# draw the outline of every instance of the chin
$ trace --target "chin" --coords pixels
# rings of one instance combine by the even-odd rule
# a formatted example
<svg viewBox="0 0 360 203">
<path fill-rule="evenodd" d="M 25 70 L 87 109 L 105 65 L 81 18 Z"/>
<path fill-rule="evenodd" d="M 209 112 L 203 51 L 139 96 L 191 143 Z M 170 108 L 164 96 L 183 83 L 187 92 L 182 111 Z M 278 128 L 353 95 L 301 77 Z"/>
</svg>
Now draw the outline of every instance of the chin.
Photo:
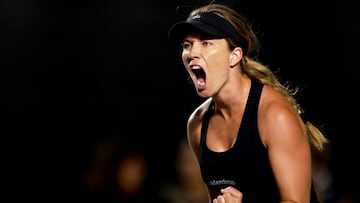
<svg viewBox="0 0 360 203">
<path fill-rule="evenodd" d="M 210 95 L 203 91 L 198 91 L 198 95 L 203 98 L 209 98 L 210 96 Z"/>
</svg>

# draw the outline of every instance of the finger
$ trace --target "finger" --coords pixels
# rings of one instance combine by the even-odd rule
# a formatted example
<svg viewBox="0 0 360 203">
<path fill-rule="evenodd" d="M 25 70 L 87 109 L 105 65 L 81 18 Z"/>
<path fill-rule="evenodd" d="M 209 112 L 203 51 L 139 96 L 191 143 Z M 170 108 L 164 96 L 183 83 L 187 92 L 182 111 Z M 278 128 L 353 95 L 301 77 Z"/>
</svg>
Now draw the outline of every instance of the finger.
<svg viewBox="0 0 360 203">
<path fill-rule="evenodd" d="M 223 195 L 218 195 L 213 201 L 213 203 L 225 203 L 225 199 Z"/>
<path fill-rule="evenodd" d="M 222 189 L 221 190 L 222 193 L 225 194 L 229 194 L 234 197 L 240 198 L 242 197 L 242 193 L 238 190 L 233 187 L 229 186 L 229 187 Z"/>
<path fill-rule="evenodd" d="M 222 193 L 224 194 L 222 195 L 226 202 L 230 202 L 229 201 L 232 197 L 231 193 L 225 192 L 226 193 Z"/>
<path fill-rule="evenodd" d="M 216 202 L 221 203 L 225 203 L 225 199 L 223 195 L 220 195 L 217 197 L 218 201 Z"/>
</svg>

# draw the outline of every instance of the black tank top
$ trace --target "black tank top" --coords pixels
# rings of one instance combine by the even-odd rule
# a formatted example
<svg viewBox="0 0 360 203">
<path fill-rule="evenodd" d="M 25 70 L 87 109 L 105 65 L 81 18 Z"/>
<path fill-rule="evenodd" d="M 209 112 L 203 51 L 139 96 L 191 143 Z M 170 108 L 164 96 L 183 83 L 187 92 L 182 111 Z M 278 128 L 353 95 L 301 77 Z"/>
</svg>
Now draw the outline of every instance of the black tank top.
<svg viewBox="0 0 360 203">
<path fill-rule="evenodd" d="M 258 106 L 263 86 L 263 84 L 253 81 L 252 82 L 247 102 L 236 140 L 232 148 L 223 152 L 215 152 L 206 147 L 206 140 L 207 130 L 210 118 L 214 113 L 214 102 L 211 103 L 203 121 L 201 132 L 200 147 L 200 155 L 199 160 L 202 176 L 204 181 L 208 187 L 220 193 L 220 189 L 228 186 L 232 186 L 243 192 L 243 203 L 278 203 L 280 198 L 276 182 L 269 162 L 267 150 L 263 145 L 260 139 L 257 124 L 257 118 Z M 311 203 L 318 202 L 315 193 L 313 186 L 311 189 Z"/>
</svg>

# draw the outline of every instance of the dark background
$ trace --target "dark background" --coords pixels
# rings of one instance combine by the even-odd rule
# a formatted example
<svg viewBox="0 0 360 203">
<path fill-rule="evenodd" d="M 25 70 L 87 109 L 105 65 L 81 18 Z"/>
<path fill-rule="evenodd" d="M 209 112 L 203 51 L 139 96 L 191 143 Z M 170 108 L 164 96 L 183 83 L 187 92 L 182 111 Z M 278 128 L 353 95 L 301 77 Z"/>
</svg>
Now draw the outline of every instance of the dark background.
<svg viewBox="0 0 360 203">
<path fill-rule="evenodd" d="M 188 116 L 201 100 L 187 80 L 187 76 L 182 66 L 177 48 L 171 47 L 167 40 L 167 31 L 174 22 L 185 17 L 188 8 L 205 2 L 197 1 L 150 1 L 81 0 L 77 1 L 1 0 L 0 7 L 1 39 L 0 81 L 1 127 L 1 182 L 6 189 L 4 194 L 12 199 L 43 200 L 79 197 L 83 189 L 82 176 L 91 162 L 97 144 L 105 140 L 112 140 L 120 146 L 125 142 L 127 147 L 142 148 L 147 154 L 155 187 L 174 177 L 172 164 L 178 141 L 185 135 L 185 124 Z M 311 1 L 287 2 L 259 1 L 241 1 L 222 1 L 230 4 L 243 13 L 252 22 L 262 44 L 260 59 L 279 73 L 280 79 L 302 87 L 299 98 L 309 118 L 325 132 L 331 141 L 329 152 L 330 164 L 336 189 L 339 194 L 357 194 L 359 149 L 357 141 L 358 109 L 358 49 L 360 29 L 359 8 L 351 0 L 316 4 Z M 184 5 L 177 13 L 177 5 Z"/>
</svg>

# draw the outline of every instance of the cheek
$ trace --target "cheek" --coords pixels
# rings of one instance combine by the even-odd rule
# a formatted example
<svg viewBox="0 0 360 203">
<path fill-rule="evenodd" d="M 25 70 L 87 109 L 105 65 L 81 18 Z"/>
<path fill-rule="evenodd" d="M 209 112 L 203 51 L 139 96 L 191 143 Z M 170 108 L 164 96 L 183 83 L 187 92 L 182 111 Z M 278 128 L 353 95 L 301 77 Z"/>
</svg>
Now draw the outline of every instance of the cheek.
<svg viewBox="0 0 360 203">
<path fill-rule="evenodd" d="M 215 50 L 211 52 L 208 53 L 208 57 L 207 57 L 210 61 L 211 59 L 213 63 L 221 66 L 225 66 L 229 65 L 229 60 L 231 53 L 226 49 L 218 49 L 220 50 Z"/>
<path fill-rule="evenodd" d="M 188 62 L 188 54 L 186 52 L 182 52 L 181 57 L 183 64 L 186 66 Z"/>
<path fill-rule="evenodd" d="M 184 58 L 185 60 L 187 56 L 188 55 L 186 51 L 182 51 L 181 53 L 181 57 L 184 62 Z"/>
</svg>

